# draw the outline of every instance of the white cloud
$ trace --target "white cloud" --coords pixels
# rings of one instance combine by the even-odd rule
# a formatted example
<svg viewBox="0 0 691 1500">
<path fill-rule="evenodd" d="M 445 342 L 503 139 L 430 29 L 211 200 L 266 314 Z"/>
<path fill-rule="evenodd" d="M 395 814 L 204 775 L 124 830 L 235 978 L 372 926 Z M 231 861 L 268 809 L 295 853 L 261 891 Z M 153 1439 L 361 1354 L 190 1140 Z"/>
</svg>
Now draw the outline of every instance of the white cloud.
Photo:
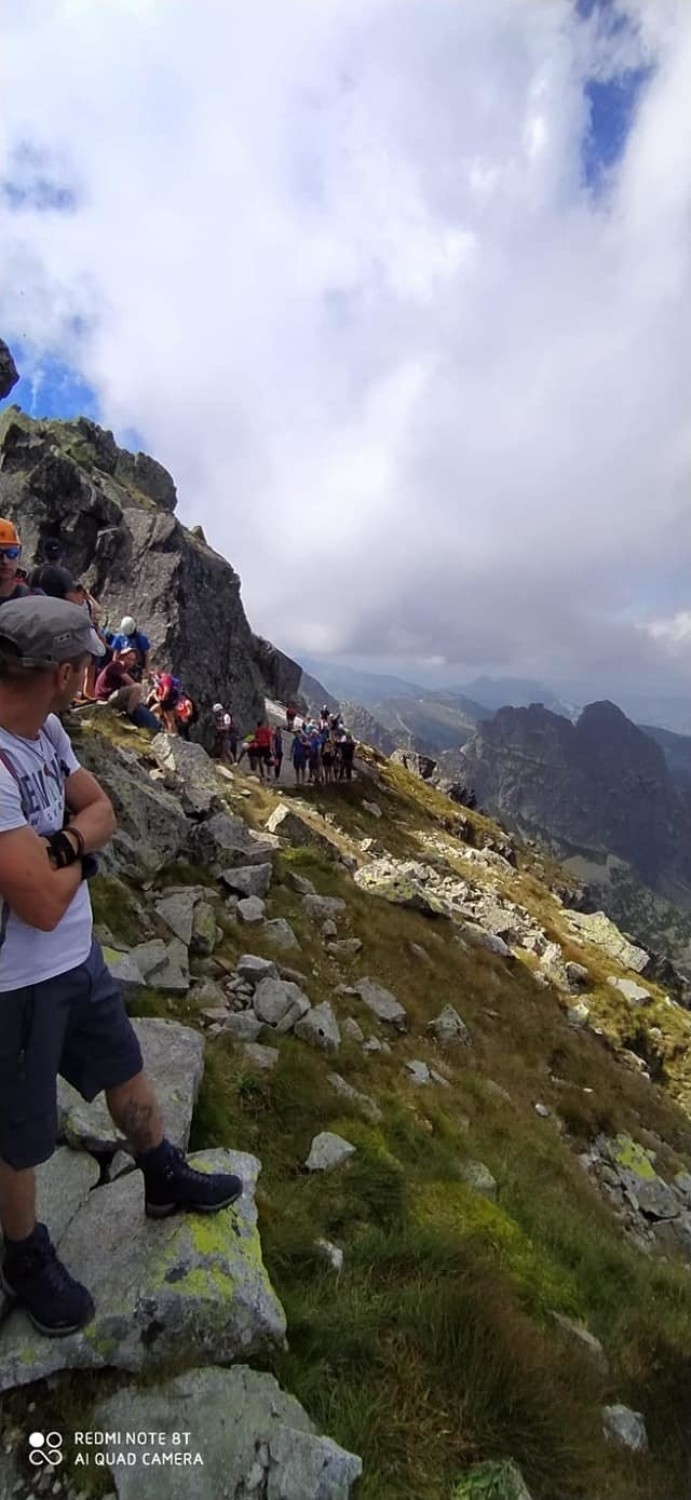
<svg viewBox="0 0 691 1500">
<path fill-rule="evenodd" d="M 37 359 L 56 349 L 97 389 L 106 423 L 135 428 L 178 480 L 181 519 L 198 522 L 238 569 L 254 628 L 294 646 L 562 673 L 660 672 L 670 651 L 670 633 L 649 626 L 649 599 L 662 600 L 689 561 L 691 294 L 688 229 L 691 194 L 691 11 L 683 0 L 629 1 L 630 26 L 612 31 L 599 11 L 582 23 L 571 0 L 464 0 L 257 0 L 252 8 L 217 0 L 9 0 L 2 17 L 0 176 L 12 171 L 23 142 L 46 150 L 79 201 L 71 214 L 6 213 L 0 245 L 0 326 L 6 338 L 29 340 Z M 584 84 L 644 64 L 653 68 L 623 157 L 596 198 L 583 181 L 580 150 L 589 119 Z M 669 619 L 684 605 L 671 596 L 655 617 Z"/>
</svg>

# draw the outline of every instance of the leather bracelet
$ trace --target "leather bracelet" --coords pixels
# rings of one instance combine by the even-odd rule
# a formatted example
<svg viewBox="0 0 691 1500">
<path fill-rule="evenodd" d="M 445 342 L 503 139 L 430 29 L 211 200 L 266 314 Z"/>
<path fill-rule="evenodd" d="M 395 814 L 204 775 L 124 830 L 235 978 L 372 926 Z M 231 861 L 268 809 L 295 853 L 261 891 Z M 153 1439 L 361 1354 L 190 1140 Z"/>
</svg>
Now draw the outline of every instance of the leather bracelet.
<svg viewBox="0 0 691 1500">
<path fill-rule="evenodd" d="M 72 842 L 64 831 L 60 830 L 47 837 L 49 857 L 57 870 L 67 868 L 76 862 L 80 855 Z"/>
</svg>

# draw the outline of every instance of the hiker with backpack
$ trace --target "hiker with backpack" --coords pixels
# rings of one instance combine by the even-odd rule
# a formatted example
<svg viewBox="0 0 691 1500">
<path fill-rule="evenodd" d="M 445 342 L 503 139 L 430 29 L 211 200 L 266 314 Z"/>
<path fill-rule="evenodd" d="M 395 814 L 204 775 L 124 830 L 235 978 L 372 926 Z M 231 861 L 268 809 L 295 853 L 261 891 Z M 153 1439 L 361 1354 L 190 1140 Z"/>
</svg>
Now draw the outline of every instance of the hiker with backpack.
<svg viewBox="0 0 691 1500">
<path fill-rule="evenodd" d="M 159 1100 L 144 1068 L 139 1040 L 125 1009 L 121 989 L 110 973 L 94 935 L 88 882 L 98 869 L 97 855 L 109 842 L 117 828 L 113 805 L 95 777 L 81 766 L 58 716 L 69 708 L 89 657 L 104 650 L 83 608 L 42 595 L 4 603 L 0 612 L 0 895 L 4 913 L 0 937 L 0 1226 L 3 1238 L 0 1265 L 0 1285 L 7 1296 L 25 1311 L 37 1331 L 51 1338 L 76 1333 L 95 1318 L 92 1295 L 59 1259 L 46 1224 L 37 1221 L 35 1168 L 53 1157 L 57 1134 L 56 1081 L 60 1074 L 90 1104 L 101 1092 L 117 1130 L 126 1138 L 135 1164 L 143 1176 L 143 1211 L 152 1222 L 180 1210 L 213 1213 L 228 1207 L 242 1194 L 242 1181 L 232 1173 L 195 1171 L 165 1134 Z M 109 1256 L 107 1228 L 99 1250 Z"/>
<path fill-rule="evenodd" d="M 175 721 L 178 733 L 185 741 L 189 741 L 191 727 L 196 723 L 199 716 L 196 702 L 180 687 L 178 678 L 173 678 L 173 683 L 179 686 L 179 697 L 174 711 Z"/>
<path fill-rule="evenodd" d="M 135 619 L 127 615 L 122 618 L 119 632 L 113 637 L 112 644 L 113 656 L 116 661 L 124 651 L 134 649 L 137 653 L 137 663 L 131 674 L 139 681 L 148 673 L 150 652 L 151 648 L 149 639 L 143 632 L 138 630 Z"/>
<path fill-rule="evenodd" d="M 237 755 L 237 732 L 232 713 L 226 710 L 220 702 L 213 705 L 214 722 L 216 730 L 217 742 L 216 749 L 219 760 L 235 763 Z"/>
<path fill-rule="evenodd" d="M 178 725 L 176 717 L 176 712 L 181 694 L 179 680 L 169 673 L 163 672 L 155 675 L 153 688 L 148 698 L 148 706 L 153 714 L 160 719 L 166 732 L 174 735 L 178 733 Z"/>
</svg>

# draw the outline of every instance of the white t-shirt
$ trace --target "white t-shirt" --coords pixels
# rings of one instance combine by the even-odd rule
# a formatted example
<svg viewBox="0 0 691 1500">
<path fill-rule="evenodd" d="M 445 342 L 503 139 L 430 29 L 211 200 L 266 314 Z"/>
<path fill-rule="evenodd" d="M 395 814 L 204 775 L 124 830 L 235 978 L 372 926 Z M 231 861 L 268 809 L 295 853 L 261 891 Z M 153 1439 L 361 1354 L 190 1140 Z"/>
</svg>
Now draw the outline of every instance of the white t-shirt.
<svg viewBox="0 0 691 1500">
<path fill-rule="evenodd" d="M 0 834 L 29 825 L 38 835 L 48 835 L 63 828 L 65 804 L 64 785 L 66 777 L 81 768 L 58 717 L 50 714 L 36 739 L 28 739 L 11 733 L 0 726 L 0 749 L 12 768 L 0 757 Z M 92 937 L 92 914 L 88 886 L 85 880 L 80 885 L 56 929 L 48 933 L 24 923 L 0 897 L 0 993 L 36 984 L 62 974 L 84 962 L 90 952 Z"/>
</svg>

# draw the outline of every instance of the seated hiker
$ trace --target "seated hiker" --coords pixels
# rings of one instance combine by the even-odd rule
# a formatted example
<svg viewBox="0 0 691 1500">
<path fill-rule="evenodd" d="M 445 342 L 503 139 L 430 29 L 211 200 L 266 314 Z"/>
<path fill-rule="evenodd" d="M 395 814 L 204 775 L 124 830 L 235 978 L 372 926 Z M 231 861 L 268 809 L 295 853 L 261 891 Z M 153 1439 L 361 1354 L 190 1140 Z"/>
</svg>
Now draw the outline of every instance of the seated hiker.
<svg viewBox="0 0 691 1500">
<path fill-rule="evenodd" d="M 98 674 L 95 681 L 95 696 L 97 701 L 110 703 L 113 707 L 131 717 L 142 702 L 142 686 L 136 682 L 131 674 L 131 668 L 136 665 L 136 652 L 130 651 L 123 653 L 119 660 L 105 665 Z"/>
<path fill-rule="evenodd" d="M 271 757 L 274 770 L 274 778 L 276 782 L 280 779 L 283 758 L 284 754 L 283 745 L 283 738 L 281 729 L 277 726 L 273 730 L 271 744 Z"/>
<path fill-rule="evenodd" d="M 257 760 L 260 778 L 263 781 L 270 778 L 271 758 L 272 730 L 265 720 L 258 719 L 254 733 L 254 739 L 257 752 Z"/>
<path fill-rule="evenodd" d="M 178 734 L 178 725 L 176 717 L 176 710 L 181 696 L 179 683 L 170 673 L 162 672 L 155 675 L 153 688 L 147 700 L 147 705 L 153 714 L 160 719 L 167 733 L 172 734 Z"/>
<path fill-rule="evenodd" d="M 124 650 L 134 649 L 137 653 L 137 664 L 132 674 L 139 682 L 149 669 L 150 645 L 149 638 L 142 632 L 138 630 L 135 619 L 131 616 L 124 616 L 121 622 L 119 631 L 112 640 L 113 657 L 116 661 Z"/>
<path fill-rule="evenodd" d="M 210 1214 L 229 1208 L 242 1193 L 242 1182 L 233 1173 L 196 1171 L 166 1135 L 160 1102 L 145 1069 L 138 1037 L 126 1012 L 120 988 L 110 974 L 95 936 L 88 882 L 98 868 L 97 856 L 109 843 L 117 827 L 114 808 L 99 782 L 80 764 L 58 716 L 69 707 L 82 674 L 84 659 L 102 649 L 85 612 L 67 601 L 37 595 L 6 603 L 0 612 L 0 894 L 4 912 L 0 990 L 0 1284 L 6 1296 L 47 1338 L 73 1334 L 92 1321 L 96 1311 L 91 1293 L 59 1258 L 47 1225 L 37 1218 L 35 1167 L 51 1160 L 57 1145 L 56 1091 L 59 1074 L 89 1103 L 101 1095 L 118 1130 L 127 1140 L 141 1184 L 137 1212 L 149 1220 L 147 1239 L 158 1237 L 154 1222 L 181 1210 Z M 106 1208 L 98 1253 L 107 1265 L 123 1232 Z M 219 1231 L 221 1241 L 233 1242 L 231 1218 Z M 48 1169 L 48 1180 L 60 1200 L 59 1174 Z M 17 1333 L 20 1350 L 27 1340 L 20 1321 Z M 155 1253 L 165 1258 L 165 1233 Z"/>
<path fill-rule="evenodd" d="M 185 741 L 189 741 L 191 728 L 199 717 L 197 705 L 194 701 L 184 690 L 180 689 L 179 698 L 174 710 L 174 715 L 178 733 Z M 178 682 L 174 677 L 173 681 Z"/>
<path fill-rule="evenodd" d="M 0 606 L 7 602 L 30 596 L 31 588 L 18 578 L 19 564 L 22 548 L 20 539 L 13 522 L 0 517 Z"/>
</svg>

